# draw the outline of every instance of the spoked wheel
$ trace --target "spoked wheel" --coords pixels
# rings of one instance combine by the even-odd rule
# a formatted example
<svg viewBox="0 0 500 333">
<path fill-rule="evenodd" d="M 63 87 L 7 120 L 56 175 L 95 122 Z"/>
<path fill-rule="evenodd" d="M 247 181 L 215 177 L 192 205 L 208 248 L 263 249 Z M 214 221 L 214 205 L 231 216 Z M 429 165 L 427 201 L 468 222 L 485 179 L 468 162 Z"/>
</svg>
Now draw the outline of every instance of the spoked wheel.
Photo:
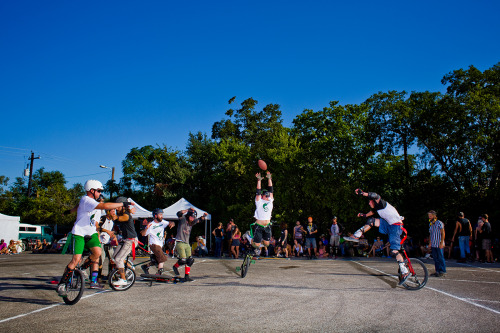
<svg viewBox="0 0 500 333">
<path fill-rule="evenodd" d="M 411 290 L 418 290 L 424 287 L 428 280 L 428 271 L 426 267 L 423 262 L 415 258 L 411 258 L 410 260 L 413 271 L 410 269 L 409 264 L 406 259 L 405 262 L 407 266 L 410 271 L 410 275 L 407 279 L 403 285 L 406 289 Z"/>
<path fill-rule="evenodd" d="M 246 275 L 251 262 L 251 256 L 246 255 L 244 260 L 241 266 L 241 276 L 243 279 Z"/>
<path fill-rule="evenodd" d="M 134 270 L 130 269 L 129 267 L 125 267 L 125 273 L 127 284 L 122 286 L 123 285 L 115 285 L 115 284 L 119 279 L 120 281 L 120 274 L 118 269 L 113 269 L 110 273 L 108 277 L 109 284 L 112 289 L 116 291 L 124 291 L 129 289 L 135 283 L 136 277 Z"/>
<path fill-rule="evenodd" d="M 73 305 L 77 303 L 83 295 L 84 287 L 84 278 L 83 273 L 79 270 L 75 270 L 72 275 L 72 276 L 66 284 L 67 296 L 63 297 L 64 302 L 69 305 Z"/>
</svg>

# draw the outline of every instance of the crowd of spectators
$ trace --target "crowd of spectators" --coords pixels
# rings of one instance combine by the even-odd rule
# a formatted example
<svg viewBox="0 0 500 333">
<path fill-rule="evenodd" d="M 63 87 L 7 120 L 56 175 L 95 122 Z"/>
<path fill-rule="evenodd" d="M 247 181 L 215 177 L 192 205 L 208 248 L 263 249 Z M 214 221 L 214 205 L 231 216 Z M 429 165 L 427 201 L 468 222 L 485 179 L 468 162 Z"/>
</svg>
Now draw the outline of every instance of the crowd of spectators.
<svg viewBox="0 0 500 333">
<path fill-rule="evenodd" d="M 288 257 L 314 259 L 324 259 L 329 258 L 334 259 L 338 256 L 347 257 L 377 257 L 388 258 L 390 254 L 389 243 L 384 235 L 377 235 L 372 239 L 367 239 L 363 234 L 358 243 L 343 241 L 344 229 L 337 221 L 337 217 L 333 218 L 329 234 L 320 234 L 311 216 L 307 222 L 303 225 L 299 220 L 289 231 L 285 223 L 280 225 L 280 235 L 278 239 L 272 237 L 269 246 L 262 249 L 261 256 L 268 257 Z M 491 238 L 491 226 L 485 213 L 472 228 L 472 234 L 469 241 L 470 253 L 466 259 L 471 261 L 476 260 L 482 262 L 495 262 L 499 256 L 499 240 Z M 210 253 L 217 257 L 229 257 L 234 258 L 243 257 L 249 249 L 249 243 L 247 239 L 241 236 L 241 232 L 235 222 L 231 219 L 225 228 L 221 222 L 212 233 L 215 238 L 215 244 Z M 408 237 L 403 245 L 409 256 L 425 259 L 432 259 L 430 243 L 428 237 L 416 242 L 412 237 Z M 448 234 L 444 251 L 446 259 L 455 258 L 458 262 L 463 262 L 458 241 L 454 242 Z M 282 237 L 286 234 L 286 242 Z M 350 232 L 344 235 L 349 236 Z"/>
</svg>

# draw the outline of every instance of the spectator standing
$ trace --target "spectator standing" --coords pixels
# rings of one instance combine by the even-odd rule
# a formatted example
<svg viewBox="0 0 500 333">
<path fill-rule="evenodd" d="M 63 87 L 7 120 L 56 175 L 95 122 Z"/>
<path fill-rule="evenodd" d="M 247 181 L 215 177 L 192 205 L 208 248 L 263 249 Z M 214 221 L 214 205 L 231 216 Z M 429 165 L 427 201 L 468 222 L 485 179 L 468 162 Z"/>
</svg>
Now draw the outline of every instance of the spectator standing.
<svg viewBox="0 0 500 333">
<path fill-rule="evenodd" d="M 225 236 L 228 255 L 229 256 L 231 256 L 231 251 L 232 237 L 234 232 L 236 228 L 236 226 L 233 219 L 231 218 L 228 223 L 226 227 L 226 232 Z"/>
<path fill-rule="evenodd" d="M 453 243 L 457 234 L 458 236 L 458 240 L 460 251 L 460 259 L 456 262 L 465 263 L 466 259 L 470 257 L 470 251 L 469 242 L 472 236 L 472 227 L 470 221 L 466 219 L 463 212 L 459 212 L 456 223 L 455 228 L 451 242 L 451 249 L 453 249 Z"/>
<path fill-rule="evenodd" d="M 337 220 L 337 218 L 335 215 L 332 219 L 332 224 L 330 228 L 330 257 L 334 257 L 336 260 L 338 255 L 338 250 L 340 243 L 341 227 Z"/>
<path fill-rule="evenodd" d="M 318 232 L 318 228 L 317 228 L 316 224 L 313 223 L 313 219 L 312 217 L 308 217 L 308 224 L 306 228 L 306 239 L 305 246 L 308 252 L 309 258 L 311 259 L 313 258 L 311 248 L 312 246 L 314 249 L 314 258 L 317 259 L 317 249 L 316 236 Z"/>
<path fill-rule="evenodd" d="M 428 212 L 428 216 L 430 224 L 429 230 L 430 234 L 430 244 L 433 260 L 434 258 L 436 272 L 433 275 L 437 277 L 441 277 L 445 276 L 446 272 L 446 265 L 444 257 L 444 253 L 443 249 L 445 245 L 445 232 L 444 225 L 441 221 L 437 219 L 436 211 L 432 210 Z"/>
<path fill-rule="evenodd" d="M 474 246 L 476 254 L 476 260 L 479 261 L 483 261 L 482 258 L 483 258 L 481 254 L 482 250 L 482 238 L 481 229 L 484 223 L 481 217 L 479 217 L 478 220 L 477 224 L 475 228 L 474 233 L 475 246 Z"/>
<path fill-rule="evenodd" d="M 493 263 L 494 261 L 492 251 L 492 247 L 491 236 L 492 234 L 491 225 L 489 222 L 487 213 L 480 216 L 480 218 L 483 223 L 481 228 L 480 233 L 482 237 L 482 249 L 484 250 L 485 254 L 485 259 L 487 263 Z"/>
<path fill-rule="evenodd" d="M 231 252 L 232 256 L 236 259 L 240 258 L 239 257 L 239 252 L 241 236 L 241 233 L 238 227 L 236 226 L 234 231 L 232 235 Z"/>
<path fill-rule="evenodd" d="M 287 243 L 288 238 L 288 232 L 287 227 L 288 227 L 287 223 L 283 222 L 281 224 L 281 231 L 280 238 L 277 244 L 277 249 L 276 254 L 279 255 L 282 250 L 284 253 L 284 257 L 288 258 L 288 250 L 287 248 L 288 242 Z"/>
<path fill-rule="evenodd" d="M 296 225 L 294 228 L 293 233 L 293 237 L 294 241 L 297 240 L 297 242 L 301 245 L 303 245 L 304 237 L 302 236 L 306 233 L 303 227 L 300 222 L 301 221 L 296 221 Z"/>
<path fill-rule="evenodd" d="M 215 237 L 215 254 L 214 252 L 215 257 L 221 257 L 222 245 L 224 229 L 223 228 L 223 223 L 221 222 L 219 222 L 218 227 L 215 229 L 214 229 L 212 233 Z"/>
</svg>

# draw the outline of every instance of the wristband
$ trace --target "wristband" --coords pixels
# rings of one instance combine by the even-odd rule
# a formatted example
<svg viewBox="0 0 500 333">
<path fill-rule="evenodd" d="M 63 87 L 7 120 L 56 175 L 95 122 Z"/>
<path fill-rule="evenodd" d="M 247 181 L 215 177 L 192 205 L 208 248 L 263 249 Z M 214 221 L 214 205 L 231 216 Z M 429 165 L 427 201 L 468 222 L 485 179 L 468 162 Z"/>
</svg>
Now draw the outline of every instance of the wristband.
<svg viewBox="0 0 500 333">
<path fill-rule="evenodd" d="M 261 189 L 257 188 L 256 191 L 256 195 L 261 195 L 261 191 L 262 193 Z"/>
</svg>

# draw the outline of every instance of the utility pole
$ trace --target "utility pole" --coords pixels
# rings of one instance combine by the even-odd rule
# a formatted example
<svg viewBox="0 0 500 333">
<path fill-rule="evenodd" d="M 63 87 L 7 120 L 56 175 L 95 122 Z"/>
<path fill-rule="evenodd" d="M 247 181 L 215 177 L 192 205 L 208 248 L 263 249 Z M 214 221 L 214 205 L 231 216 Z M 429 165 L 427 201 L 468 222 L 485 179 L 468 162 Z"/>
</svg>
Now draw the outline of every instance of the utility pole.
<svg viewBox="0 0 500 333">
<path fill-rule="evenodd" d="M 28 187 L 27 194 L 28 198 L 31 194 L 32 180 L 33 169 L 34 159 L 40 159 L 40 156 L 36 157 L 34 157 L 34 155 L 33 151 L 31 151 L 30 164 L 30 169 Z"/>
</svg>

